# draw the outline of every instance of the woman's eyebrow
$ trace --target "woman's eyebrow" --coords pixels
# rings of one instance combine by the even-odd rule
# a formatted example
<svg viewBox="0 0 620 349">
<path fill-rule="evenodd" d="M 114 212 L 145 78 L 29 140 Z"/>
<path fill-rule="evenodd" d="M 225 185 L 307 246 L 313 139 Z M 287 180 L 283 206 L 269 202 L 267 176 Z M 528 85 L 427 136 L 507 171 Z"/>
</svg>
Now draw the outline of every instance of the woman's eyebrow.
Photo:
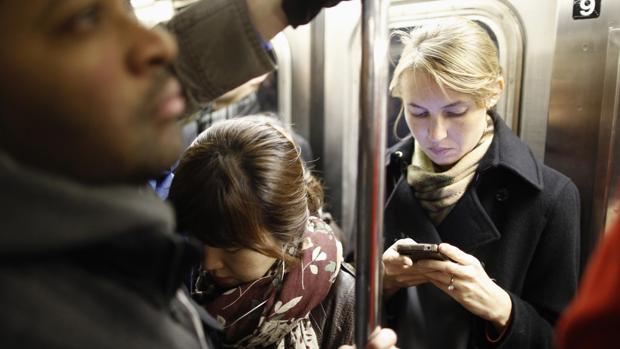
<svg viewBox="0 0 620 349">
<path fill-rule="evenodd" d="M 442 107 L 442 109 L 445 108 L 449 108 L 462 105 L 463 104 L 465 104 L 465 102 L 461 101 L 456 101 Z M 415 103 L 411 102 L 412 103 L 408 103 L 408 106 L 421 109 L 427 109 L 424 107 L 420 106 Z"/>
<path fill-rule="evenodd" d="M 463 101 L 455 101 L 455 102 L 448 104 L 442 107 L 443 108 L 449 108 L 461 105 L 461 104 L 465 104 L 464 103 Z"/>
<path fill-rule="evenodd" d="M 409 103 L 408 106 L 421 109 L 425 109 L 425 108 L 416 104 L 412 102 L 413 103 Z"/>
</svg>

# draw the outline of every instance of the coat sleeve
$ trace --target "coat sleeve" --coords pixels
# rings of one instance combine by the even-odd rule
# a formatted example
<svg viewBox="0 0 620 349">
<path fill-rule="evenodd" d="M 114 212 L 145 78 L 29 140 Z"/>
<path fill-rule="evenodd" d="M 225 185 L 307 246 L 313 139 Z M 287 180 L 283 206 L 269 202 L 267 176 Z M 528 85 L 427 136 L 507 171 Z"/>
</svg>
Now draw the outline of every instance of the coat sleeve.
<svg viewBox="0 0 620 349">
<path fill-rule="evenodd" d="M 342 345 L 349 344 L 353 344 L 354 338 L 354 323 L 355 293 L 355 278 L 351 269 L 347 266 L 344 263 L 333 286 L 325 300 L 319 306 L 312 310 L 310 316 L 313 326 L 319 335 L 320 344 L 320 348 L 338 348 Z"/>
<path fill-rule="evenodd" d="M 245 0 L 202 0 L 177 15 L 165 25 L 177 38 L 179 49 L 179 55 L 173 67 L 184 88 L 190 111 L 255 77 L 275 69 L 275 62 L 270 52 L 266 49 L 263 40 L 253 26 Z"/>
<path fill-rule="evenodd" d="M 532 262 L 527 272 L 524 287 L 521 296 L 509 292 L 513 306 L 510 327 L 499 344 L 499 348 L 553 348 L 553 328 L 558 318 L 575 294 L 579 277 L 580 245 L 580 204 L 578 190 L 570 180 L 566 179 L 564 184 L 558 186 L 555 195 L 551 194 L 546 216 L 546 225 L 537 244 L 532 243 L 532 248 L 536 248 Z"/>
</svg>

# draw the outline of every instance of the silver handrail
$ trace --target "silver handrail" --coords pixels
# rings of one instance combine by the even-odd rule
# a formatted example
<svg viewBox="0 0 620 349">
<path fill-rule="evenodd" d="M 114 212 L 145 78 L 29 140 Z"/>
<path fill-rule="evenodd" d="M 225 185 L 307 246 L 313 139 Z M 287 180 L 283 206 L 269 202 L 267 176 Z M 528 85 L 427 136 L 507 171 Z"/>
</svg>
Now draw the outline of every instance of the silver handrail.
<svg viewBox="0 0 620 349">
<path fill-rule="evenodd" d="M 365 347 L 369 335 L 380 322 L 382 280 L 381 259 L 383 248 L 383 226 L 385 155 L 387 107 L 388 48 L 389 44 L 388 29 L 388 0 L 362 0 L 362 57 L 360 87 L 360 112 L 357 196 L 357 213 L 356 278 L 356 300 L 355 341 L 358 349 Z"/>
</svg>

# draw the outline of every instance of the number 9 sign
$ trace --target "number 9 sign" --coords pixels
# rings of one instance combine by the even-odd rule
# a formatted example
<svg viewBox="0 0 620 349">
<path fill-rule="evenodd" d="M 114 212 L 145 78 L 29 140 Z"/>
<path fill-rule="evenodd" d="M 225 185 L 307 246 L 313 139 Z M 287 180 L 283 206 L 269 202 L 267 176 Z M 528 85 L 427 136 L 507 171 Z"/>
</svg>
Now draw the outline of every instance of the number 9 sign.
<svg viewBox="0 0 620 349">
<path fill-rule="evenodd" d="M 573 0 L 573 19 L 587 19 L 596 18 L 600 16 L 600 9 L 602 0 Z"/>
</svg>

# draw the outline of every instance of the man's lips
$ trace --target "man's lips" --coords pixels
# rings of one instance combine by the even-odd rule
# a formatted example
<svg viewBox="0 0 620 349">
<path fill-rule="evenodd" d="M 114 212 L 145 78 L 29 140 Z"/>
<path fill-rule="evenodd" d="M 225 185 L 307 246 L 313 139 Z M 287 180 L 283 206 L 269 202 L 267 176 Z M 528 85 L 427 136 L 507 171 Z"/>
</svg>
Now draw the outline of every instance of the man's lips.
<svg viewBox="0 0 620 349">
<path fill-rule="evenodd" d="M 175 79 L 169 79 L 165 84 L 161 92 L 156 99 L 154 113 L 157 120 L 175 120 L 182 115 L 185 110 L 186 104 L 185 99 L 182 94 L 179 82 Z"/>
</svg>

